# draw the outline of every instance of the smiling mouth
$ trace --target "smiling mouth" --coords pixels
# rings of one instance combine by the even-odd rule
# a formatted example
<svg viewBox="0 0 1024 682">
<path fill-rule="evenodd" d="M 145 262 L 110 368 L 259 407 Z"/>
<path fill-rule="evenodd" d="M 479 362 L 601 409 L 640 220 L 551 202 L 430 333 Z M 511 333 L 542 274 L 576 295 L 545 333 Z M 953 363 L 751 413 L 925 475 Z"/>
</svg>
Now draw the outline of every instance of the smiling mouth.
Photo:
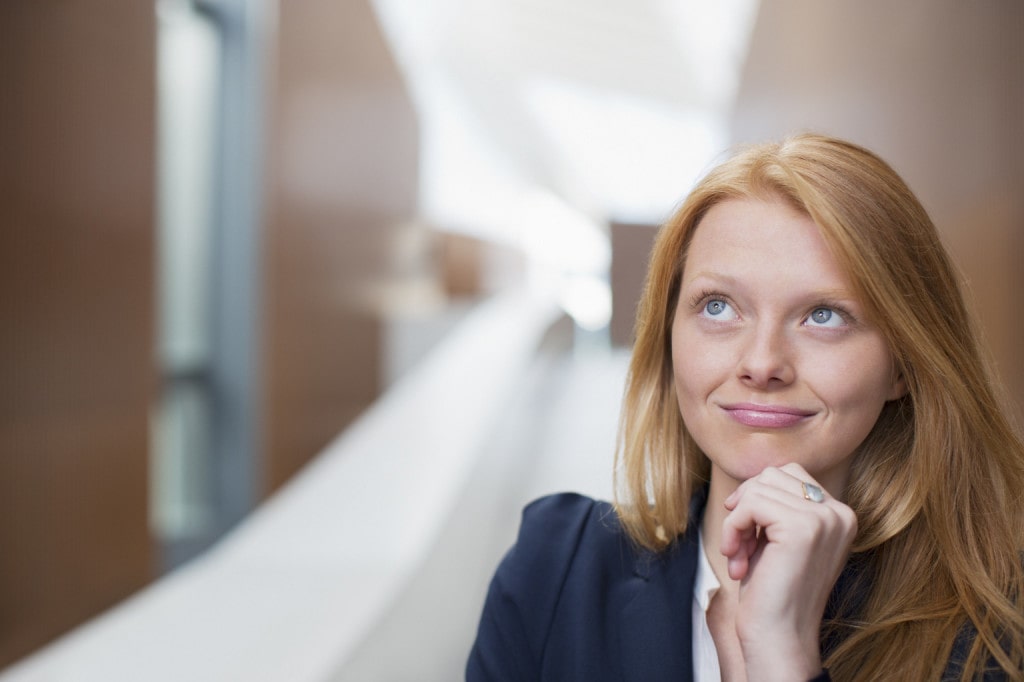
<svg viewBox="0 0 1024 682">
<path fill-rule="evenodd" d="M 758 428 L 785 428 L 799 424 L 816 413 L 791 407 L 748 404 L 743 404 L 725 405 L 721 407 L 734 420 L 746 426 Z"/>
</svg>

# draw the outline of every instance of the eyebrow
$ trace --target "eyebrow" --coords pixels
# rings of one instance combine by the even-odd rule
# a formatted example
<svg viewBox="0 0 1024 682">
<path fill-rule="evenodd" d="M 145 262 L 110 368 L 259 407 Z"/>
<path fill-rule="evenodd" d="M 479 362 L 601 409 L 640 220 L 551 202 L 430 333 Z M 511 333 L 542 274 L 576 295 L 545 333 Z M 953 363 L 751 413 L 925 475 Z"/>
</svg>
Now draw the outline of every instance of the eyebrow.
<svg viewBox="0 0 1024 682">
<path fill-rule="evenodd" d="M 736 284 L 738 280 L 734 277 L 719 273 L 715 273 L 704 271 L 699 271 L 691 277 L 686 276 L 685 271 L 683 274 L 683 282 L 684 286 L 688 282 L 703 278 L 708 279 L 724 281 L 730 284 Z"/>
<path fill-rule="evenodd" d="M 829 288 L 825 289 L 814 289 L 807 298 L 813 298 L 842 301 L 849 301 L 860 304 L 860 299 L 852 289 Z M 728 286 L 742 286 L 739 279 L 730 275 L 705 271 L 699 271 L 691 277 L 684 277 L 680 288 L 684 288 L 696 281 L 702 279 L 716 281 Z"/>
</svg>

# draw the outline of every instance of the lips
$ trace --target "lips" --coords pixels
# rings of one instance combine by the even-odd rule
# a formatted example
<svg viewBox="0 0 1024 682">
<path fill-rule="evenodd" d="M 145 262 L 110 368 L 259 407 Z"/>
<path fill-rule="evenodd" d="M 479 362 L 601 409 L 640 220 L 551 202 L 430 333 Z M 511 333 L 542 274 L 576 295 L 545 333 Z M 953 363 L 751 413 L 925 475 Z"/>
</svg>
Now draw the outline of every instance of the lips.
<svg viewBox="0 0 1024 682">
<path fill-rule="evenodd" d="M 734 420 L 746 426 L 758 428 L 787 428 L 798 424 L 815 414 L 814 412 L 786 406 L 762 405 L 747 403 L 737 403 L 739 404 L 723 405 L 722 409 Z"/>
</svg>

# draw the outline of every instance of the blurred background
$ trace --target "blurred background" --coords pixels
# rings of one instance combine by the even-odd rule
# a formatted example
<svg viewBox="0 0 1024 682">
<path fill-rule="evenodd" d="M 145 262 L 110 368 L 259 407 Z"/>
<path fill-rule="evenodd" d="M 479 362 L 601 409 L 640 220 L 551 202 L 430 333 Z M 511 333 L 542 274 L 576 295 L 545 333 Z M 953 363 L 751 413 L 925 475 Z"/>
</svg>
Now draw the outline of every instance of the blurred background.
<svg viewBox="0 0 1024 682">
<path fill-rule="evenodd" d="M 708 166 L 731 145 L 809 129 L 846 137 L 880 152 L 918 193 L 954 255 L 1016 412 L 1024 396 L 1024 317 L 1016 296 L 1024 284 L 1024 5 L 1013 0 L 908 2 L 691 0 L 40 0 L 0 3 L 0 598 L 0 678 L 14 680 L 459 680 L 490 574 L 514 536 L 521 506 L 540 493 L 569 489 L 609 498 L 615 433 L 635 307 L 653 233 Z"/>
</svg>

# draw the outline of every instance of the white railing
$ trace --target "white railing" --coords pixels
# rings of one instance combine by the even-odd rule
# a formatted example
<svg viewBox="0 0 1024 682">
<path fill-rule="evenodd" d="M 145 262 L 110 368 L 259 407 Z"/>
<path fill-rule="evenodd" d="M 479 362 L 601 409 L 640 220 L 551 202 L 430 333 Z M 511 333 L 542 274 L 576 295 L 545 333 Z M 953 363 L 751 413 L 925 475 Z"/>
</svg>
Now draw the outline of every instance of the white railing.
<svg viewBox="0 0 1024 682">
<path fill-rule="evenodd" d="M 319 682 L 333 680 L 411 580 L 448 521 L 499 413 L 533 360 L 540 340 L 560 313 L 553 305 L 524 293 L 506 293 L 480 304 L 411 372 L 394 386 L 314 461 L 210 551 L 1 673 L 1 682 L 126 681 L 260 681 Z"/>
</svg>

